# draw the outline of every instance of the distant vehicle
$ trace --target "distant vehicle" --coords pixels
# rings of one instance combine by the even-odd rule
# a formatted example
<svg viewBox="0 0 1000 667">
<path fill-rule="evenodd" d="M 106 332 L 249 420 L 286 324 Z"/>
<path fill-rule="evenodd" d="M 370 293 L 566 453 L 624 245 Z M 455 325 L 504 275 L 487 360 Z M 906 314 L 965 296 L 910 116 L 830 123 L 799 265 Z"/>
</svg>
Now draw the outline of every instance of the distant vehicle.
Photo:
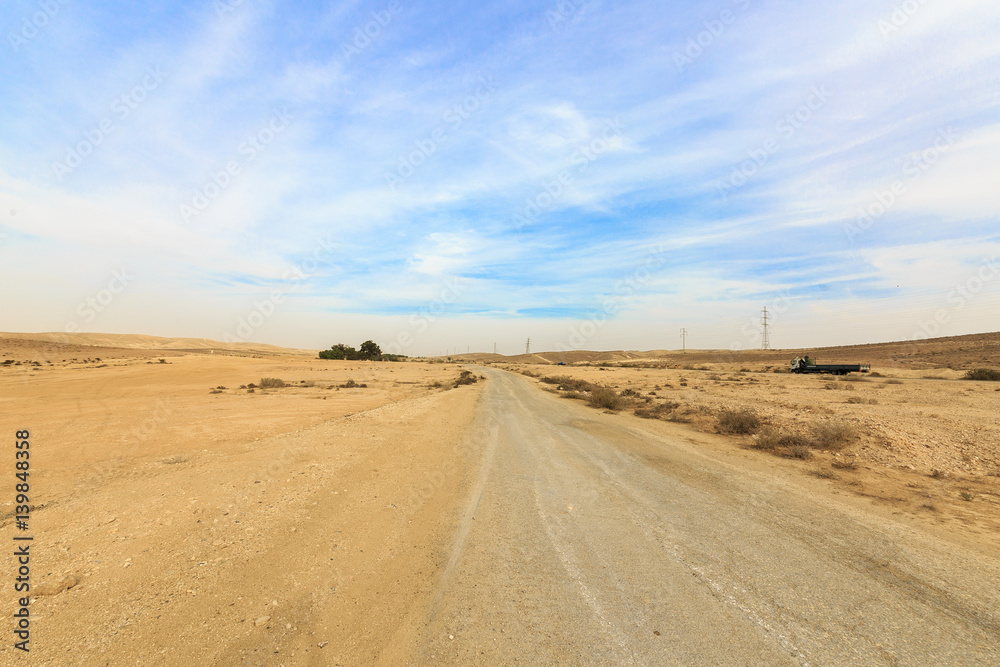
<svg viewBox="0 0 1000 667">
<path fill-rule="evenodd" d="M 840 364 L 818 365 L 808 357 L 793 359 L 791 363 L 790 372 L 795 373 L 811 373 L 824 374 L 845 375 L 852 372 L 866 373 L 870 371 L 870 364 Z"/>
<path fill-rule="evenodd" d="M 561 362 L 563 361 L 557 363 L 559 364 L 556 365 L 565 366 L 566 364 L 566 362 Z"/>
</svg>

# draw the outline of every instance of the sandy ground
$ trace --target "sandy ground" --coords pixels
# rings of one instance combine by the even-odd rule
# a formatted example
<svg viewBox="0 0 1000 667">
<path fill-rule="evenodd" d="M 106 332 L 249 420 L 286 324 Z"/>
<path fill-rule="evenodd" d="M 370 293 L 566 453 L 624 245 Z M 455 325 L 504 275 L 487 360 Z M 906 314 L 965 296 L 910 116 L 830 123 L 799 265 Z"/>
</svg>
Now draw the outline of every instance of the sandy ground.
<svg viewBox="0 0 1000 667">
<path fill-rule="evenodd" d="M 339 656 L 352 656 L 347 664 L 366 664 L 376 646 L 382 653 L 401 627 L 398 612 L 423 595 L 441 564 L 439 553 L 448 540 L 465 468 L 452 455 L 471 417 L 477 385 L 445 390 L 460 372 L 457 365 L 320 361 L 309 357 L 233 356 L 97 348 L 71 349 L 7 345 L 0 358 L 52 358 L 52 363 L 10 365 L 0 369 L 0 415 L 10 438 L 22 427 L 31 431 L 32 563 L 32 663 L 46 664 L 271 664 L 272 656 L 299 660 L 294 664 L 335 664 Z M 9 545 L 15 530 L 13 497 L 2 499 L 2 532 Z M 268 376 L 293 384 L 283 389 L 237 389 Z M 12 658 L 12 642 L 3 642 L 0 663 Z M 15 596 L 4 595 L 5 605 L 14 610 Z M 367 388 L 338 388 L 350 380 Z"/>
<path fill-rule="evenodd" d="M 632 631 L 655 632 L 692 659 L 726 662 L 726 644 L 696 638 L 705 623 L 762 651 L 847 664 L 851 643 L 813 641 L 802 601 L 781 599 L 780 587 L 807 588 L 811 571 L 828 581 L 826 633 L 849 633 L 835 618 L 870 608 L 872 596 L 853 601 L 837 577 L 858 575 L 891 604 L 866 616 L 865 664 L 928 664 L 920 658 L 948 656 L 892 625 L 922 617 L 969 642 L 953 647 L 970 665 L 997 652 L 993 618 L 973 579 L 992 576 L 1000 548 L 1000 487 L 995 384 L 961 381 L 961 371 L 916 358 L 892 367 L 887 353 L 876 377 L 860 382 L 774 373 L 779 358 L 723 360 L 713 357 L 622 359 L 638 368 L 590 360 L 571 366 L 503 364 L 518 376 L 483 368 L 486 381 L 450 389 L 463 367 L 455 363 L 321 361 L 308 354 L 249 347 L 144 348 L 161 342 L 124 338 L 33 341 L 0 334 L 0 384 L 0 428 L 31 430 L 32 662 L 45 665 L 192 664 L 514 664 L 535 662 L 539 645 L 557 640 L 548 661 L 567 664 L 669 664 L 682 659 Z M 817 422 L 849 422 L 859 435 L 848 446 L 799 461 L 751 448 L 752 437 L 714 434 L 717 411 L 750 406 L 777 430 L 807 433 Z M 566 398 L 533 376 L 562 374 L 639 394 L 639 405 L 675 402 L 684 423 L 636 418 L 630 409 L 603 412 Z M 784 572 L 772 555 L 791 534 L 773 531 L 793 515 L 804 535 L 795 573 Z M 645 562 L 654 562 L 663 578 L 679 577 L 674 599 L 643 584 Z M 17 536 L 12 496 L 0 499 L 0 539 Z M 864 565 L 838 574 L 839 563 L 891 562 L 891 575 Z M 760 573 L 739 571 L 733 549 L 763 568 Z M 810 525 L 826 525 L 845 540 L 830 544 Z M 285 388 L 249 390 L 264 378 L 282 378 Z M 607 502 L 588 516 L 574 516 L 569 508 Z M 810 570 L 808 553 L 818 549 L 830 557 Z M 668 540 L 672 555 L 637 544 Z M 0 645 L 0 663 L 14 654 L 11 641 Z M 651 516 L 682 531 L 664 534 Z M 860 524 L 864 538 L 854 542 L 845 535 Z M 666 492 L 688 504 L 662 504 Z M 16 597 L 9 589 L 3 603 L 13 611 Z M 782 639 L 800 637 L 793 655 Z M 586 445 L 587 465 L 572 463 Z M 754 510 L 732 523 L 747 502 Z"/>
</svg>

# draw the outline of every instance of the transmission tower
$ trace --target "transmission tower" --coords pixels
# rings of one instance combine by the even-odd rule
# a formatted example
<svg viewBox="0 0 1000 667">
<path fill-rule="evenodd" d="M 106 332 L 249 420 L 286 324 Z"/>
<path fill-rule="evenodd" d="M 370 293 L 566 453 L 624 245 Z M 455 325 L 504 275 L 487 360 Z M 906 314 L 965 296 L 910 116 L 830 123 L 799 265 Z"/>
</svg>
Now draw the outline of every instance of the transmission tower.
<svg viewBox="0 0 1000 667">
<path fill-rule="evenodd" d="M 526 345 L 526 349 L 525 353 L 526 355 L 530 354 L 530 336 L 527 340 Z"/>
<path fill-rule="evenodd" d="M 769 316 L 766 306 L 763 311 L 762 322 L 762 350 L 770 350 L 769 329 Z"/>
<path fill-rule="evenodd" d="M 682 341 L 682 353 L 686 353 L 686 340 L 687 332 L 686 328 L 682 328 L 680 334 Z"/>
<path fill-rule="evenodd" d="M 494 354 L 497 354 L 497 344 L 495 341 L 494 348 Z"/>
</svg>

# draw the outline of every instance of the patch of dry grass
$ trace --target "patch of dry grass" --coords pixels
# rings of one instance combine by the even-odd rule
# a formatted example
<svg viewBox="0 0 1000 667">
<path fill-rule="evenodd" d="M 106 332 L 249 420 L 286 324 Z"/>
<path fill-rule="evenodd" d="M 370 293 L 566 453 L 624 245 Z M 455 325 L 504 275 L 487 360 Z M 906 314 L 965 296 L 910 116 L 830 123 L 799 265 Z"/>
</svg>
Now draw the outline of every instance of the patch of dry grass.
<svg viewBox="0 0 1000 667">
<path fill-rule="evenodd" d="M 718 420 L 717 429 L 719 433 L 739 435 L 750 435 L 758 431 L 764 423 L 757 414 L 751 410 L 744 408 L 740 409 L 727 409 L 720 412 L 717 418 Z"/>
</svg>

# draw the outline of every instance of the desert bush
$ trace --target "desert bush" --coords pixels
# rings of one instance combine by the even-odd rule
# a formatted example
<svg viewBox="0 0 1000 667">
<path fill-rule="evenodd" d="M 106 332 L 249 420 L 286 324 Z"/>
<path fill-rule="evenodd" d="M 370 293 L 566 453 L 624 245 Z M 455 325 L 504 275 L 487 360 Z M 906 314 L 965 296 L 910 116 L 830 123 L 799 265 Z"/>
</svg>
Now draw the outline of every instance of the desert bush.
<svg viewBox="0 0 1000 667">
<path fill-rule="evenodd" d="M 349 379 L 346 383 L 339 385 L 339 388 L 367 388 L 367 384 L 363 383 L 356 383 L 353 379 Z"/>
<path fill-rule="evenodd" d="M 755 432 L 761 427 L 762 423 L 761 419 L 752 411 L 744 408 L 739 410 L 727 409 L 719 413 L 718 418 L 718 431 L 721 433 L 732 434 L 749 435 Z"/>
<path fill-rule="evenodd" d="M 850 458 L 840 459 L 834 459 L 831 464 L 835 468 L 839 469 L 856 470 L 858 466 L 857 465 L 855 456 Z"/>
<path fill-rule="evenodd" d="M 971 493 L 968 491 L 961 491 L 959 495 L 963 500 L 967 502 L 971 502 L 975 498 L 975 494 Z"/>
<path fill-rule="evenodd" d="M 868 398 L 858 397 L 849 397 L 846 402 L 850 404 L 871 404 L 873 405 L 878 403 L 877 399 L 872 398 Z"/>
<path fill-rule="evenodd" d="M 1000 371 L 992 369 L 983 368 L 980 368 L 967 371 L 963 379 L 967 380 L 988 381 L 1000 381 Z"/>
<path fill-rule="evenodd" d="M 596 386 L 587 381 L 581 379 L 577 379 L 567 376 L 549 376 L 541 378 L 541 381 L 548 384 L 555 384 L 560 391 L 592 391 Z"/>
<path fill-rule="evenodd" d="M 472 372 L 467 370 L 463 370 L 460 374 L 459 379 L 458 377 L 454 383 L 454 388 L 462 385 L 467 385 L 476 383 L 478 379 Z"/>
<path fill-rule="evenodd" d="M 780 434 L 777 430 L 769 426 L 765 425 L 759 428 L 757 433 L 751 437 L 750 447 L 755 449 L 772 450 L 777 447 Z"/>
<path fill-rule="evenodd" d="M 785 454 L 787 457 L 805 460 L 811 459 L 813 455 L 809 447 L 804 445 L 796 445 L 789 447 L 785 450 Z"/>
<path fill-rule="evenodd" d="M 930 476 L 935 479 L 944 479 L 947 475 L 945 471 L 936 468 L 931 470 Z"/>
<path fill-rule="evenodd" d="M 640 392 L 637 391 L 631 388 L 627 388 L 619 393 L 623 397 L 627 397 L 632 398 L 640 396 Z"/>
<path fill-rule="evenodd" d="M 619 410 L 625 405 L 626 401 L 621 396 L 611 389 L 604 387 L 595 387 L 590 393 L 587 400 L 589 405 L 596 408 L 601 408 L 611 410 Z"/>
<path fill-rule="evenodd" d="M 901 380 L 895 379 L 888 379 L 884 381 L 885 386 L 886 385 L 900 385 L 904 384 Z"/>
<path fill-rule="evenodd" d="M 669 419 L 672 415 L 673 411 L 680 407 L 679 403 L 669 401 L 656 404 L 650 407 L 641 407 L 635 409 L 634 414 L 642 418 L 653 419 Z"/>
<path fill-rule="evenodd" d="M 849 444 L 855 440 L 857 436 L 857 432 L 854 426 L 843 422 L 829 422 L 815 425 L 813 428 L 813 444 L 818 447 L 826 449 L 839 449 Z"/>
<path fill-rule="evenodd" d="M 812 446 L 813 442 L 807 437 L 796 433 L 785 433 L 778 436 L 777 443 L 779 446 L 791 448 Z"/>
<path fill-rule="evenodd" d="M 261 388 L 281 388 L 286 386 L 286 383 L 282 380 L 278 378 L 261 378 L 258 386 Z M 254 385 L 247 385 L 252 387 Z"/>
</svg>

